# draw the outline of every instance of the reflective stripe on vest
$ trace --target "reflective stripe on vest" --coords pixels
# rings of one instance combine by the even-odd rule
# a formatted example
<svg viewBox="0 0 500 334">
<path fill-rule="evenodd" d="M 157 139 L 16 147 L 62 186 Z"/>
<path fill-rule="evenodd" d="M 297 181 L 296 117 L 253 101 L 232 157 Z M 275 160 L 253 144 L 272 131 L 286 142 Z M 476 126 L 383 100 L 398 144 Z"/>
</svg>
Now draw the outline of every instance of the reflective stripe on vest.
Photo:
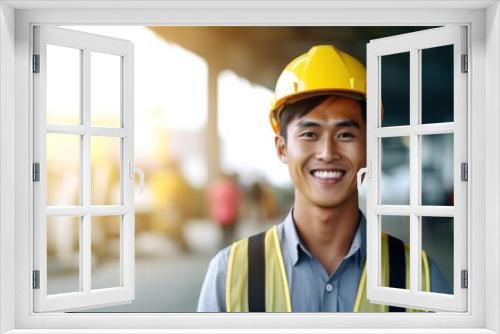
<svg viewBox="0 0 500 334">
<path fill-rule="evenodd" d="M 292 312 L 288 282 L 276 226 L 265 232 L 264 240 L 265 276 L 264 280 L 265 286 L 265 312 Z M 249 238 L 233 243 L 231 248 L 228 263 L 226 281 L 226 312 L 249 312 L 248 284 L 249 276 L 248 248 Z M 357 296 L 352 312 L 388 312 L 390 306 L 370 303 L 366 297 L 366 265 L 363 270 L 358 288 Z M 388 236 L 384 234 L 382 238 L 382 286 L 389 286 L 389 265 Z M 422 250 L 422 291 L 430 291 L 430 275 L 428 262 L 426 254 Z M 406 272 L 406 288 L 409 288 L 409 245 L 405 244 Z M 414 312 L 418 310 L 404 309 L 408 312 Z"/>
</svg>

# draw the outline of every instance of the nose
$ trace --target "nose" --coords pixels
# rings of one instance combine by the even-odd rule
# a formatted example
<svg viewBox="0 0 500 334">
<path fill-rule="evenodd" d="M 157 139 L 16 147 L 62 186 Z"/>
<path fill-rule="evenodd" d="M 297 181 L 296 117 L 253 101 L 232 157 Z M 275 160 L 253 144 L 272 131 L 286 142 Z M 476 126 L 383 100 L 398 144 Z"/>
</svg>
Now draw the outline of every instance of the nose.
<svg viewBox="0 0 500 334">
<path fill-rule="evenodd" d="M 318 144 L 319 146 L 317 152 L 317 159 L 324 162 L 332 162 L 340 159 L 341 156 L 338 150 L 338 148 L 337 144 L 334 139 L 327 137 L 329 136 L 325 136 Z"/>
</svg>

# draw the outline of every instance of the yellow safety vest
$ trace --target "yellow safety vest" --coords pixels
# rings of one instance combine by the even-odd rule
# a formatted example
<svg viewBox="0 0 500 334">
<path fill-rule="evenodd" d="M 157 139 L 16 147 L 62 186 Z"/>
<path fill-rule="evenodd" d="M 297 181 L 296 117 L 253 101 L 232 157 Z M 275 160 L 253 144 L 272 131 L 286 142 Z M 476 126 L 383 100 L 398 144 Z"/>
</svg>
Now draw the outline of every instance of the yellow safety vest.
<svg viewBox="0 0 500 334">
<path fill-rule="evenodd" d="M 288 282 L 276 226 L 266 232 L 264 239 L 265 251 L 265 312 L 292 312 L 292 307 Z M 226 312 L 248 312 L 248 239 L 243 239 L 233 244 L 231 248 L 228 262 L 226 282 Z M 370 303 L 366 297 L 366 264 L 361 276 L 353 312 L 388 312 L 390 306 Z M 388 236 L 383 233 L 382 242 L 382 278 L 383 286 L 389 286 L 389 263 Z M 430 274 L 428 261 L 426 253 L 422 250 L 422 291 L 430 291 Z M 406 273 L 406 288 L 409 288 L 409 245 L 405 243 Z M 406 309 L 406 312 L 414 312 L 418 310 Z"/>
</svg>

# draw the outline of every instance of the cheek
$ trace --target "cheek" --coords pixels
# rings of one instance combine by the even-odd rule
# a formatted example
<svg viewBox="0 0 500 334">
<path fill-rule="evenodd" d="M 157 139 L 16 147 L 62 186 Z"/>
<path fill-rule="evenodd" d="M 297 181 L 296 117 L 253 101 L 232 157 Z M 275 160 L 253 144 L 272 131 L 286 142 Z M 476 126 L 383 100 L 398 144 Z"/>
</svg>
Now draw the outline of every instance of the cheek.
<svg viewBox="0 0 500 334">
<path fill-rule="evenodd" d="M 310 156 L 313 151 L 314 153 L 314 146 L 304 142 L 294 142 L 293 145 L 288 145 L 287 152 L 288 156 L 292 159 L 297 161 L 303 160 L 309 156 Z"/>
<path fill-rule="evenodd" d="M 344 153 L 346 157 L 349 157 L 349 159 L 353 165 L 360 165 L 360 164 L 364 165 L 366 160 L 366 148 L 364 144 L 365 143 L 352 143 L 352 145 L 347 145 L 345 148 Z"/>
<path fill-rule="evenodd" d="M 304 174 L 304 167 L 308 160 L 311 155 L 310 150 L 306 145 L 295 145 L 287 149 L 287 162 L 289 171 L 292 177 L 298 177 L 300 180 L 300 175 Z M 298 179 L 295 180 L 298 181 Z"/>
</svg>

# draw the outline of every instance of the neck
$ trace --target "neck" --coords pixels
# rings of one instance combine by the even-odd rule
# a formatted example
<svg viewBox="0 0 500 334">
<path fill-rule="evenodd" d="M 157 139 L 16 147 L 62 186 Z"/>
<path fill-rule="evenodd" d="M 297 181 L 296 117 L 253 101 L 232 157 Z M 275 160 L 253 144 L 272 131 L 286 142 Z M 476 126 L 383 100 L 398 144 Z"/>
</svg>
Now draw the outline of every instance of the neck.
<svg viewBox="0 0 500 334">
<path fill-rule="evenodd" d="M 312 205 L 303 198 L 300 193 L 296 192 L 293 214 L 294 222 L 302 242 L 307 248 L 322 264 L 328 273 L 332 274 L 345 256 L 349 250 L 358 226 L 359 214 L 357 195 L 341 204 L 334 207 L 324 207 Z"/>
</svg>

